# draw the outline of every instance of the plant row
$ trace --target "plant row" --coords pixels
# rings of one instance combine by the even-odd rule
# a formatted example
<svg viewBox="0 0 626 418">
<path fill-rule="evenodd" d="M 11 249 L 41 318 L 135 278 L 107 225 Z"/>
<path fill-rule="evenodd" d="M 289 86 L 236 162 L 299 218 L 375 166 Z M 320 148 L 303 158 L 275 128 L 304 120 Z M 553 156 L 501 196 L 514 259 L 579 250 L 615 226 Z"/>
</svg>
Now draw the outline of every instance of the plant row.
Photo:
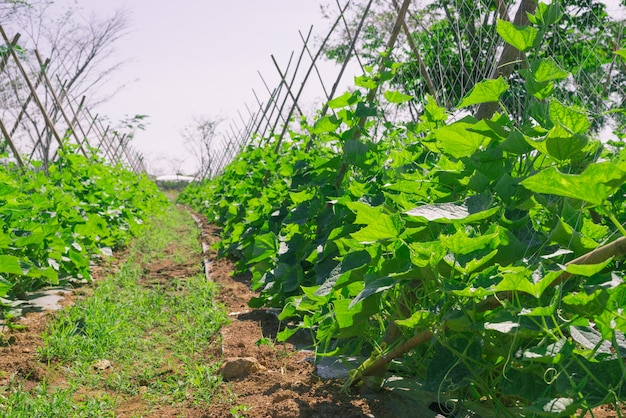
<svg viewBox="0 0 626 418">
<path fill-rule="evenodd" d="M 386 62 L 381 68 L 356 79 L 356 89 L 328 102 L 332 114 L 319 116 L 311 125 L 302 119 L 300 132 L 291 132 L 289 139 L 266 138 L 242 151 L 219 177 L 185 189 L 180 198 L 223 228 L 220 254 L 236 258 L 239 272 L 251 271 L 251 286 L 260 293 L 249 305 L 281 308 L 280 320 L 293 324 L 278 335 L 285 340 L 300 328 L 312 332 L 319 355 L 357 354 L 366 358 L 346 384 L 381 385 L 386 371 L 421 382 L 421 389 L 477 410 L 488 408 L 496 416 L 565 416 L 603 404 L 625 401 L 626 289 L 621 258 L 626 252 L 626 185 L 626 152 L 621 141 L 603 141 L 592 132 L 593 111 L 560 101 L 559 91 L 567 88 L 570 73 L 542 51 L 543 34 L 563 16 L 557 4 L 540 4 L 525 28 L 500 20 L 497 31 L 506 42 L 525 53 L 525 62 L 508 81 L 501 78 L 479 82 L 454 109 L 443 109 L 432 96 L 423 99 L 420 119 L 401 123 L 388 122 L 385 111 L 416 99 L 397 91 L 386 90 L 379 101 L 370 101 L 371 93 L 392 79 L 402 64 Z M 499 112 L 481 121 L 471 116 L 470 111 L 490 101 L 498 104 Z M 522 95 L 526 106 L 514 114 L 504 105 L 511 94 Z"/>
<path fill-rule="evenodd" d="M 8 306 L 11 300 L 23 298 L 25 293 L 47 285 L 67 283 L 72 280 L 90 280 L 90 266 L 104 256 L 110 256 L 113 251 L 125 245 L 153 212 L 160 210 L 168 201 L 152 181 L 143 175 L 138 175 L 120 167 L 109 167 L 96 157 L 89 158 L 73 153 L 69 144 L 46 172 L 37 170 L 21 171 L 10 165 L 0 165 L 0 295 L 2 303 Z"/>
</svg>

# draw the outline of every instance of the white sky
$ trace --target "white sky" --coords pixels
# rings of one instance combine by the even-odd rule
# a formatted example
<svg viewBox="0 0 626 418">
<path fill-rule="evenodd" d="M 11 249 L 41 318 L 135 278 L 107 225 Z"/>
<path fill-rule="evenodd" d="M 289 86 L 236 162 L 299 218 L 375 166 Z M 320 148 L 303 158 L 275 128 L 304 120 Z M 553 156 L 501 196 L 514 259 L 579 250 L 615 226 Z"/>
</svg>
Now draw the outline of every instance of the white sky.
<svg viewBox="0 0 626 418">
<path fill-rule="evenodd" d="M 233 119 L 242 127 L 238 109 L 247 121 L 249 115 L 244 103 L 254 112 L 258 107 L 252 88 L 264 103 L 269 96 L 257 72 L 261 73 L 271 89 L 278 85 L 279 77 L 271 58 L 272 53 L 284 71 L 292 51 L 295 51 L 294 61 L 302 48 L 299 29 L 305 37 L 313 24 L 313 35 L 324 36 L 333 22 L 323 19 L 320 10 L 321 2 L 310 0 L 243 0 L 235 1 L 213 0 L 131 0 L 75 0 L 86 16 L 92 13 L 107 15 L 122 7 L 130 10 L 132 31 L 117 47 L 117 58 L 131 60 L 116 74 L 110 88 L 131 82 L 111 100 L 95 109 L 99 113 L 108 115 L 112 121 L 121 119 L 124 115 L 149 114 L 147 129 L 136 134 L 133 144 L 149 161 L 149 170 L 161 173 L 171 171 L 185 161 L 182 171 L 191 172 L 195 166 L 193 158 L 184 147 L 180 134 L 183 128 L 192 123 L 192 117 L 202 115 L 225 119 L 221 126 L 226 130 Z M 329 78 L 326 84 L 331 85 L 339 70 L 327 63 Z M 309 99 L 311 103 L 321 95 L 321 91 Z M 347 74 L 343 79 L 352 80 L 354 74 Z M 70 0 L 65 0 L 58 3 L 75 3 Z"/>
</svg>

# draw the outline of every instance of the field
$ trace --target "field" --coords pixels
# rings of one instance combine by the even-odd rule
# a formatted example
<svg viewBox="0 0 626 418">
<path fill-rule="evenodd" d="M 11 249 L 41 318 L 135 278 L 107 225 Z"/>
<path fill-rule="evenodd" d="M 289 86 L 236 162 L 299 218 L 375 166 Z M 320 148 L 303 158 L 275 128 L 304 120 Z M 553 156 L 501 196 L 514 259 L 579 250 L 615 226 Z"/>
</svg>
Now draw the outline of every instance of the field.
<svg viewBox="0 0 626 418">
<path fill-rule="evenodd" d="M 0 299 L 3 310 L 0 416 L 116 416 L 261 417 L 398 416 L 508 417 L 623 416 L 626 393 L 626 290 L 623 259 L 626 254 L 626 111 L 617 91 L 611 97 L 611 108 L 602 110 L 591 93 L 581 101 L 577 90 L 603 94 L 624 73 L 626 50 L 615 42 L 598 68 L 610 75 L 604 84 L 581 77 L 592 70 L 547 47 L 562 28 L 576 22 L 558 2 L 536 4 L 523 26 L 494 17 L 501 52 L 513 51 L 517 55 L 498 67 L 499 73 L 474 83 L 452 103 L 436 93 L 416 97 L 405 83 L 408 64 L 392 60 L 393 43 L 356 77 L 354 88 L 329 100 L 313 118 L 294 119 L 279 133 L 256 137 L 225 166 L 189 186 L 170 201 L 145 174 L 137 174 L 65 145 L 51 164 L 32 163 L 29 170 L 11 163 L 0 166 Z M 49 314 L 27 313 L 32 293 L 52 286 L 75 289 L 65 309 Z"/>
</svg>

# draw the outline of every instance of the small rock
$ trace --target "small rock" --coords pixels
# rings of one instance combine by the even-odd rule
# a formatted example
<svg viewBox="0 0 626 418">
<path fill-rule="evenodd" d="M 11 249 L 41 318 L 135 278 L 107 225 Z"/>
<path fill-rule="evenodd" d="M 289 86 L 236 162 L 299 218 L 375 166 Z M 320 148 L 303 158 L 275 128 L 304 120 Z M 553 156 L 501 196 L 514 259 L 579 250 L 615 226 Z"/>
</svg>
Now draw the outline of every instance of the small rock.
<svg viewBox="0 0 626 418">
<path fill-rule="evenodd" d="M 99 370 L 104 370 L 109 368 L 113 366 L 112 365 L 111 361 L 104 359 L 96 361 L 93 365 L 93 368 Z"/>
<path fill-rule="evenodd" d="M 252 373 L 256 373 L 265 369 L 265 367 L 260 364 L 256 358 L 250 357 L 242 357 L 238 358 L 227 358 L 221 368 L 220 371 L 224 379 L 229 380 L 242 378 Z"/>
</svg>

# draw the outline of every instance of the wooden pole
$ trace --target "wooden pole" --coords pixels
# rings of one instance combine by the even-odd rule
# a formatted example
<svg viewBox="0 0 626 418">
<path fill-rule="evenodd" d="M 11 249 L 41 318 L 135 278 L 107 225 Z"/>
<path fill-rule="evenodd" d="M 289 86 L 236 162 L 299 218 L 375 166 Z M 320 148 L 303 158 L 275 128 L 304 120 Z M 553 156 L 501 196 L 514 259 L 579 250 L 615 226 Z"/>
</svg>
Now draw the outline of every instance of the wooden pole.
<svg viewBox="0 0 626 418">
<path fill-rule="evenodd" d="M 15 51 L 11 48 L 9 51 L 14 60 L 28 87 L 33 95 L 33 98 L 40 110 L 47 126 L 56 140 L 60 148 L 64 146 L 61 138 L 56 129 L 45 108 L 37 95 L 36 90 L 29 78 Z M 0 34 L 6 43 L 8 44 L 9 40 L 2 26 L 0 26 Z"/>
<path fill-rule="evenodd" d="M 357 39 L 363 27 L 366 18 L 373 2 L 373 0 L 369 0 L 365 10 L 357 28 L 356 32 L 351 42 L 345 59 L 329 95 L 329 102 L 335 95 L 336 91 L 346 69 L 352 55 L 354 51 Z M 329 108 L 327 101 L 322 108 L 320 115 L 320 118 L 325 116 Z M 317 56 L 320 55 L 328 39 L 329 39 L 333 29 L 332 28 L 323 44 L 321 45 Z M 312 135 L 306 147 L 307 152 L 309 151 L 315 139 L 315 135 Z M 349 3 L 349 1 L 335 23 L 336 26 L 339 22 Z"/>
<path fill-rule="evenodd" d="M 76 133 L 75 129 L 72 124 L 70 119 L 66 113 L 63 106 L 50 82 L 50 81 L 47 75 L 47 70 L 41 57 L 38 51 L 35 51 L 35 55 L 40 66 L 41 72 L 43 74 L 44 86 L 50 93 L 54 103 L 59 110 L 63 118 L 68 125 L 66 132 L 66 136 L 69 138 L 70 133 L 75 139 L 79 148 L 85 157 L 88 157 L 87 153 L 83 147 L 81 141 Z"/>
<path fill-rule="evenodd" d="M 20 168 L 24 168 L 24 163 L 19 153 L 14 144 L 10 135 L 1 119 L 0 120 L 0 130 L 10 148 Z"/>
</svg>

